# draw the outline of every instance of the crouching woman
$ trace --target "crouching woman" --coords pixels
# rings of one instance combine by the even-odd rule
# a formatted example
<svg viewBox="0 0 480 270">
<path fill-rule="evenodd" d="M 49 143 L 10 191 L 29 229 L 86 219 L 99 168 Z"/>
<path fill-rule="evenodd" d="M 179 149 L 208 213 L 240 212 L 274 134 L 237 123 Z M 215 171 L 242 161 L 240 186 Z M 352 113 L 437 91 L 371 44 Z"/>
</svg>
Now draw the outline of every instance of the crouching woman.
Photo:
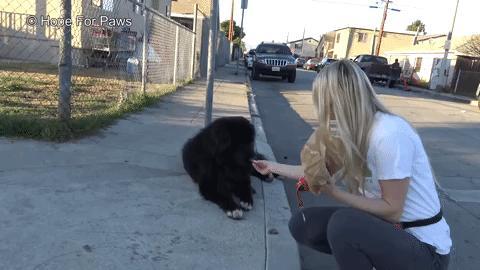
<svg viewBox="0 0 480 270">
<path fill-rule="evenodd" d="M 301 209 L 293 215 L 289 223 L 291 233 L 298 243 L 308 246 L 318 251 L 333 255 L 340 269 L 345 270 L 370 270 L 374 267 L 378 270 L 436 269 L 448 269 L 450 248 L 452 244 L 449 227 L 442 215 L 441 207 L 430 162 L 420 138 L 413 127 L 404 119 L 392 113 L 379 101 L 369 80 L 360 68 L 350 61 L 339 61 L 322 70 L 313 83 L 313 101 L 318 120 L 319 127 L 315 133 L 323 139 L 327 150 L 330 146 L 328 142 L 338 141 L 342 151 L 341 164 L 336 164 L 326 157 L 326 162 L 302 161 L 302 166 L 291 166 L 263 160 L 253 161 L 253 165 L 259 173 L 265 174 L 276 173 L 288 178 L 298 179 L 305 176 L 310 186 L 313 182 L 305 172 L 305 168 L 328 168 L 329 176 L 321 185 L 311 185 L 310 190 L 320 195 L 326 195 L 349 207 L 314 207 Z M 348 186 L 348 191 L 336 186 L 334 179 L 341 179 Z M 335 133 L 331 127 L 331 119 L 336 121 Z"/>
</svg>

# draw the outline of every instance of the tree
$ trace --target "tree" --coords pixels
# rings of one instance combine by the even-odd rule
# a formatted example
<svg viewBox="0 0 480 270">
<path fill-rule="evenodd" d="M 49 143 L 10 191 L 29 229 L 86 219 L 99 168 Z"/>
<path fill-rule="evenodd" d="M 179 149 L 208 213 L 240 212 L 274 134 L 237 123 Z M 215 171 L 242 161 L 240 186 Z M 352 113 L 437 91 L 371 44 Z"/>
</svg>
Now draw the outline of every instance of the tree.
<svg viewBox="0 0 480 270">
<path fill-rule="evenodd" d="M 417 20 L 411 23 L 411 24 L 407 26 L 407 30 L 410 31 L 415 31 L 419 30 L 421 32 L 425 32 L 425 25 L 421 20 Z"/>
<path fill-rule="evenodd" d="M 235 21 L 233 21 L 234 28 L 234 32 L 233 39 L 234 44 L 238 45 L 240 42 L 240 36 L 241 34 L 241 38 L 245 37 L 245 32 L 241 33 L 241 28 L 238 26 L 237 26 Z M 222 31 L 224 32 L 227 38 L 228 38 L 229 27 L 230 25 L 230 20 L 226 20 L 222 22 L 220 26 Z"/>
<path fill-rule="evenodd" d="M 458 47 L 457 50 L 463 53 L 473 56 L 480 57 L 480 35 L 472 35 L 471 37 L 467 39 L 467 41 Z"/>
</svg>

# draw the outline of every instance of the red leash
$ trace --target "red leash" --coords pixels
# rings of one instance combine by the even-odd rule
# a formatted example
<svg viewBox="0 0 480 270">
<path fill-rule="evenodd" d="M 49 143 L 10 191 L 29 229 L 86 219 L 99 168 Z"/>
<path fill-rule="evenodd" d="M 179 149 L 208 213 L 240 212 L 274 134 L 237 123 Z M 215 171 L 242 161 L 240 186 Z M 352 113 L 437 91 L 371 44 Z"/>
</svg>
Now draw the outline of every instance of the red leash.
<svg viewBox="0 0 480 270">
<path fill-rule="evenodd" d="M 300 192 L 305 191 L 309 191 L 308 183 L 306 181 L 304 177 L 301 177 L 297 183 L 296 184 L 296 188 L 297 204 L 299 208 L 303 208 L 304 204 L 302 199 L 301 196 Z"/>
</svg>

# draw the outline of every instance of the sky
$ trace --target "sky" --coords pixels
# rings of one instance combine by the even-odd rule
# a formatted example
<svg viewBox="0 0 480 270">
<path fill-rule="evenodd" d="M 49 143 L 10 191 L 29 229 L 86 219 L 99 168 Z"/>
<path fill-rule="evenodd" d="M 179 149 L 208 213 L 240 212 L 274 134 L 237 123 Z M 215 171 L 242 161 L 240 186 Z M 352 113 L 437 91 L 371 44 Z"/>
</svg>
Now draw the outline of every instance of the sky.
<svg viewBox="0 0 480 270">
<path fill-rule="evenodd" d="M 324 33 L 347 26 L 369 28 L 380 27 L 383 10 L 382 2 L 378 0 L 248 0 L 248 7 L 245 11 L 244 23 L 245 41 L 247 48 L 253 48 L 263 41 L 285 42 L 288 36 L 289 41 L 301 39 L 305 27 L 305 37 L 312 37 L 317 39 Z M 408 24 L 418 19 L 425 23 L 427 34 L 447 34 L 450 30 L 455 10 L 456 0 L 394 0 L 389 7 L 399 9 L 399 12 L 389 10 L 385 26 L 385 31 L 405 31 Z M 476 33 L 480 34 L 479 12 L 480 8 L 480 0 L 460 0 L 453 35 L 461 36 Z M 232 0 L 219 0 L 220 6 L 220 21 L 230 19 Z M 234 19 L 240 26 L 241 16 L 241 0 L 235 0 Z M 369 8 L 369 6 L 380 6 L 380 8 Z"/>
</svg>

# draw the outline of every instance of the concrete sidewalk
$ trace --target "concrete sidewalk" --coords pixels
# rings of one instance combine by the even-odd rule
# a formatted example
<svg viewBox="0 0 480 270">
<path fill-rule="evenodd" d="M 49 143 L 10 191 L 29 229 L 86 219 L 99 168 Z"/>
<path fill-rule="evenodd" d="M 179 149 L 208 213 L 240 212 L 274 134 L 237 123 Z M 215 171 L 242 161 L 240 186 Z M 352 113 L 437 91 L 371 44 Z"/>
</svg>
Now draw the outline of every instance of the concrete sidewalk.
<svg viewBox="0 0 480 270">
<path fill-rule="evenodd" d="M 257 192 L 254 196 L 254 208 L 239 221 L 230 220 L 215 204 L 203 200 L 197 191 L 197 187 L 184 172 L 180 156 L 180 149 L 186 140 L 204 126 L 205 82 L 196 82 L 165 98 L 157 105 L 120 121 L 97 136 L 62 144 L 0 138 L 0 269 L 70 270 L 91 269 L 183 269 L 279 269 L 298 270 L 299 266 L 297 247 L 288 233 L 287 222 L 290 213 L 283 188 L 279 189 L 281 182 L 263 183 L 253 177 L 253 185 Z M 233 75 L 233 65 L 217 70 L 214 100 L 214 117 L 237 115 L 250 117 L 245 77 Z M 272 150 L 263 141 L 260 150 Z"/>
</svg>

